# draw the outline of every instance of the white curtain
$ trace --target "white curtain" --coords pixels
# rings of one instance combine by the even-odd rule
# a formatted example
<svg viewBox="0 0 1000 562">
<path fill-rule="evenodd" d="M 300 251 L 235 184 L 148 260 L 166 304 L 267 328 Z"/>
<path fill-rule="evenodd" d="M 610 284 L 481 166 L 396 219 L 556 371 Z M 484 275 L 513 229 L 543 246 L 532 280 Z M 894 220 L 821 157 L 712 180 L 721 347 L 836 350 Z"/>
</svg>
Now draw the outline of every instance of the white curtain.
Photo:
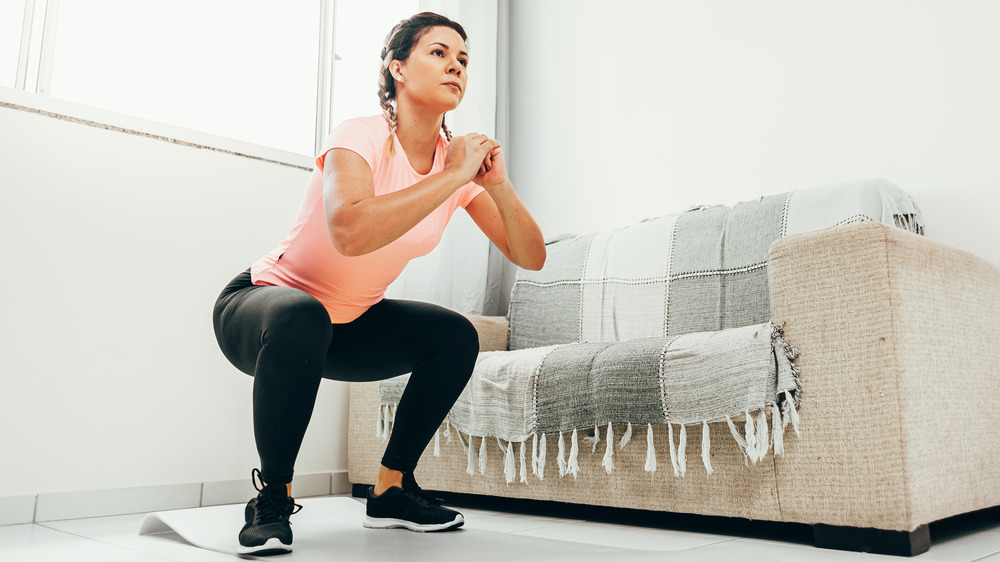
<svg viewBox="0 0 1000 562">
<path fill-rule="evenodd" d="M 482 314 L 487 304 L 487 288 L 490 269 L 491 251 L 499 253 L 466 213 L 460 209 L 453 216 L 438 247 L 426 256 L 411 261 L 402 274 L 387 290 L 386 296 L 390 298 L 421 300 L 441 305 L 463 313 Z M 497 138 L 497 90 L 498 0 L 459 1 L 455 0 L 420 0 L 420 10 L 437 12 L 461 24 L 467 33 L 470 58 L 468 91 L 460 107 L 446 116 L 449 129 L 456 135 L 477 132 Z"/>
</svg>

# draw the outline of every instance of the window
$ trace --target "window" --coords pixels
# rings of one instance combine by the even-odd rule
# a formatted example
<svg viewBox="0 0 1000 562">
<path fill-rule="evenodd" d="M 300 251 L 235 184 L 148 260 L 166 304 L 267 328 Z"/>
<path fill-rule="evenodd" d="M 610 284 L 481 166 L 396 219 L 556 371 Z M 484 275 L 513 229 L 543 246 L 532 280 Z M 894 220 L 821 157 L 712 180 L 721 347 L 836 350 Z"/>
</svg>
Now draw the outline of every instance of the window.
<svg viewBox="0 0 1000 562">
<path fill-rule="evenodd" d="M 11 1 L 0 1 L 0 87 L 14 88 L 16 79 L 22 32 L 22 25 L 24 16 L 25 0 Z"/>
<path fill-rule="evenodd" d="M 419 11 L 419 0 L 295 0 L 279 3 L 272 0 L 173 0 L 166 2 L 123 0 L 0 0 L 0 87 L 18 87 L 59 99 L 311 156 L 319 137 L 345 118 L 380 113 L 376 92 L 379 55 L 386 33 L 399 21 Z M 324 6 L 334 10 L 332 30 L 321 26 Z M 22 29 L 27 5 L 30 31 L 22 49 Z M 16 83 L 19 62 L 26 77 L 22 86 Z M 337 62 L 320 54 L 330 50 L 332 40 Z M 317 99 L 329 100 L 322 111 L 317 115 Z"/>
<path fill-rule="evenodd" d="M 313 148 L 317 64 L 319 49 L 319 0 L 278 2 L 255 0 L 177 0 L 156 3 L 127 0 L 89 0 L 85 2 L 61 2 L 55 31 L 49 95 L 58 98 L 299 153 L 312 154 Z"/>
</svg>

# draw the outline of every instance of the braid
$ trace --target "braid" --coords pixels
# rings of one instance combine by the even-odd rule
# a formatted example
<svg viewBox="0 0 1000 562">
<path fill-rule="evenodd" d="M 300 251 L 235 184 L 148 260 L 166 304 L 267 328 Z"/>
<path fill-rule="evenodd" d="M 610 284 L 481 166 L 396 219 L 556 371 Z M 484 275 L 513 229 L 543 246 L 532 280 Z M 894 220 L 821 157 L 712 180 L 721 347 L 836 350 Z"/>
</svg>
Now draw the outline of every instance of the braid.
<svg viewBox="0 0 1000 562">
<path fill-rule="evenodd" d="M 384 116 L 390 128 L 390 135 L 386 142 L 386 150 L 390 157 L 394 155 L 394 148 L 393 137 L 395 136 L 397 127 L 397 118 L 392 101 L 395 96 L 395 85 L 394 80 L 389 69 L 389 62 L 391 62 L 393 53 L 391 50 L 383 50 L 383 58 L 382 69 L 379 74 L 378 85 L 379 87 L 378 92 L 379 102 Z"/>
<path fill-rule="evenodd" d="M 442 118 L 442 120 L 441 127 L 444 132 L 447 139 L 450 142 L 452 138 L 452 134 L 448 128 L 445 123 L 445 116 L 443 113 Z"/>
</svg>

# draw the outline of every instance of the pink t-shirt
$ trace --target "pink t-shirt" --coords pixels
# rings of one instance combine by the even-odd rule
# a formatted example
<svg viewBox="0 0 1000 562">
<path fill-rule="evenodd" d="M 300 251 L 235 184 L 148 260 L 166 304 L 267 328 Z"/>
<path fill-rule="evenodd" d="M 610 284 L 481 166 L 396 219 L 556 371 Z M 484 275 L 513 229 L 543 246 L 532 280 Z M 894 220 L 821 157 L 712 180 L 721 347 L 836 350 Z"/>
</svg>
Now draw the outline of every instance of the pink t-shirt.
<svg viewBox="0 0 1000 562">
<path fill-rule="evenodd" d="M 335 249 L 329 235 L 323 208 L 322 170 L 326 153 L 333 148 L 346 148 L 358 154 L 372 167 L 375 196 L 402 190 L 444 169 L 448 143 L 443 135 L 439 136 L 431 171 L 425 175 L 418 174 L 411 166 L 397 139 L 393 137 L 396 152 L 390 157 L 385 148 L 390 132 L 387 121 L 380 115 L 343 121 L 328 137 L 311 176 L 294 225 L 284 241 L 275 249 L 251 266 L 251 280 L 256 285 L 287 286 L 303 290 L 314 296 L 325 306 L 333 323 L 351 322 L 382 299 L 389 284 L 396 279 L 410 259 L 429 253 L 439 243 L 443 230 L 457 207 L 466 207 L 484 188 L 471 182 L 461 187 L 429 215 L 398 239 L 375 251 L 360 256 L 346 257 Z"/>
</svg>

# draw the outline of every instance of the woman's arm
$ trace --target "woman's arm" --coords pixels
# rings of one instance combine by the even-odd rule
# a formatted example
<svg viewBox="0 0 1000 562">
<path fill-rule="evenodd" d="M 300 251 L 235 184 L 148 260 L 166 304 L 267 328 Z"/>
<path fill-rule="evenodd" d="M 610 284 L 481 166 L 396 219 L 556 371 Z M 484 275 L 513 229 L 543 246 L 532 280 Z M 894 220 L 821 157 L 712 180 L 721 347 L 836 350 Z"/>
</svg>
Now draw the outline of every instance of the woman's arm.
<svg viewBox="0 0 1000 562">
<path fill-rule="evenodd" d="M 502 185 L 494 187 L 476 197 L 466 207 L 467 212 L 480 228 L 512 263 L 524 269 L 539 270 L 544 265 L 546 254 L 543 236 L 538 226 L 517 195 L 509 181 Z"/>
<path fill-rule="evenodd" d="M 516 193 L 506 174 L 505 164 L 502 150 L 497 142 L 497 147 L 493 149 L 484 161 L 474 181 L 485 188 L 488 196 L 481 194 L 466 206 L 466 210 L 480 228 L 511 262 L 525 269 L 538 270 L 544 266 L 546 253 L 543 236 L 538 226 Z"/>
<path fill-rule="evenodd" d="M 325 216 L 331 240 L 337 251 L 348 256 L 362 255 L 376 250 L 398 239 L 431 213 L 458 189 L 470 181 L 495 143 L 483 135 L 469 135 L 455 138 L 449 146 L 448 156 L 444 170 L 426 178 L 407 188 L 375 197 L 372 170 L 361 156 L 347 149 L 331 149 L 324 157 L 323 180 L 324 188 L 323 201 Z"/>
</svg>

